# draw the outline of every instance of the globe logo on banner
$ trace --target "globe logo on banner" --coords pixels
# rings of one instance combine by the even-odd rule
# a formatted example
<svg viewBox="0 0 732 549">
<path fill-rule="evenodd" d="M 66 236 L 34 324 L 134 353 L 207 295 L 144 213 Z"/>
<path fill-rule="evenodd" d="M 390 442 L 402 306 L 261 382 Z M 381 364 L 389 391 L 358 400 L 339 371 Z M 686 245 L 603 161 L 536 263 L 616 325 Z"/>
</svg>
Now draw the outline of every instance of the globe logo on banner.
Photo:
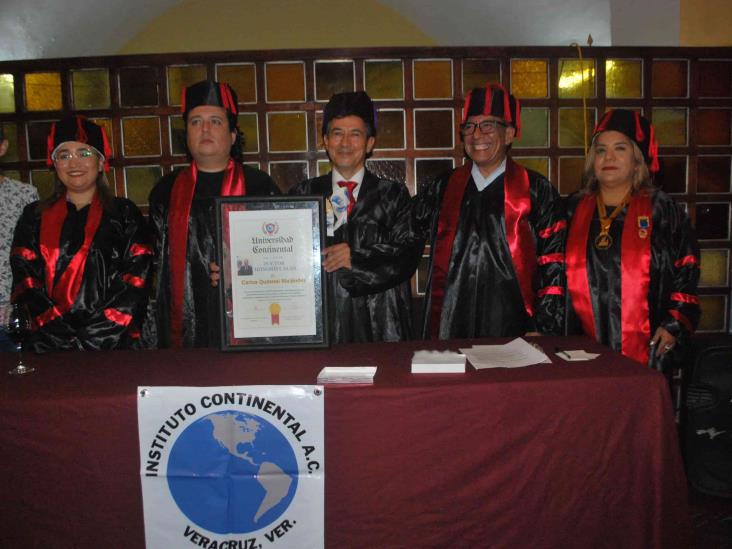
<svg viewBox="0 0 732 549">
<path fill-rule="evenodd" d="M 298 481 L 298 468 L 295 454 L 289 442 L 281 432 L 262 417 L 238 411 L 226 410 L 204 416 L 189 425 L 180 435 L 170 451 L 167 472 L 168 486 L 176 504 L 189 520 L 211 532 L 222 534 L 248 533 L 266 527 L 280 517 L 290 505 L 296 493 Z"/>
</svg>

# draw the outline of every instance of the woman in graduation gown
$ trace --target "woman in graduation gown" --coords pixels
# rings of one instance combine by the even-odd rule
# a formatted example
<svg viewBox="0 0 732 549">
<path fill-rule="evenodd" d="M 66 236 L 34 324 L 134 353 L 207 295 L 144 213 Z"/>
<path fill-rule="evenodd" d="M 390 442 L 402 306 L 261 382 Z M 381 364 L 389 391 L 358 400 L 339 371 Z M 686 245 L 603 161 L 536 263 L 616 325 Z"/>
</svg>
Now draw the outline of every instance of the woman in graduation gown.
<svg viewBox="0 0 732 549">
<path fill-rule="evenodd" d="M 16 227 L 11 252 L 11 263 L 13 275 L 13 302 L 27 307 L 32 318 L 33 332 L 26 346 L 38 352 L 54 350 L 112 349 L 129 347 L 139 336 L 139 328 L 147 301 L 147 276 L 152 257 L 145 220 L 137 207 L 128 199 L 114 197 L 105 178 L 110 150 L 103 128 L 79 116 L 70 116 L 53 125 L 48 140 L 48 163 L 55 168 L 55 183 L 51 196 L 26 207 Z"/>
<path fill-rule="evenodd" d="M 579 325 L 585 333 L 627 356 L 644 364 L 663 358 L 695 331 L 700 315 L 697 287 L 699 272 L 699 251 L 687 215 L 667 194 L 653 187 L 651 175 L 658 171 L 657 145 L 652 125 L 636 112 L 616 108 L 606 113 L 595 129 L 585 168 L 583 190 L 569 198 L 568 209 L 570 224 L 566 252 L 568 300 L 574 313 L 570 318 L 570 332 Z"/>
</svg>

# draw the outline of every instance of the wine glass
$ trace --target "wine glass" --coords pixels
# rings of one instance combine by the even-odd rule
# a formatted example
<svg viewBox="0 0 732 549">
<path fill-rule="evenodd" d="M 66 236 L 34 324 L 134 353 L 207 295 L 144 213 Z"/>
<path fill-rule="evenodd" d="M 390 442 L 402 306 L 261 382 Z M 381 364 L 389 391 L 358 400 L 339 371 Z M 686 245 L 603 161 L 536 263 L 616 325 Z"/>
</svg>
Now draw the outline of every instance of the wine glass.
<svg viewBox="0 0 732 549">
<path fill-rule="evenodd" d="M 8 335 L 16 344 L 18 352 L 18 363 L 15 367 L 7 372 L 12 375 L 23 375 L 34 371 L 34 367 L 29 367 L 24 364 L 22 360 L 22 351 L 23 343 L 30 334 L 32 325 L 31 316 L 26 306 L 19 304 L 11 304 L 7 324 L 7 329 Z"/>
</svg>

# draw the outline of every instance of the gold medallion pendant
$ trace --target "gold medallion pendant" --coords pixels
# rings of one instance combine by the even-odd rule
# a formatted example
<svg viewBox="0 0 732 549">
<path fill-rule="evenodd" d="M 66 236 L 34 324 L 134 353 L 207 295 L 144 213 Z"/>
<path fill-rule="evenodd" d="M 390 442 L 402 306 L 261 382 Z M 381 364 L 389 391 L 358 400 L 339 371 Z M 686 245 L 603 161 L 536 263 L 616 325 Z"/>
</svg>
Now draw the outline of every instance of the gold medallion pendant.
<svg viewBox="0 0 732 549">
<path fill-rule="evenodd" d="M 613 241 L 612 237 L 608 234 L 604 233 L 600 233 L 595 240 L 595 247 L 599 250 L 605 250 L 609 249 L 612 245 Z"/>
</svg>

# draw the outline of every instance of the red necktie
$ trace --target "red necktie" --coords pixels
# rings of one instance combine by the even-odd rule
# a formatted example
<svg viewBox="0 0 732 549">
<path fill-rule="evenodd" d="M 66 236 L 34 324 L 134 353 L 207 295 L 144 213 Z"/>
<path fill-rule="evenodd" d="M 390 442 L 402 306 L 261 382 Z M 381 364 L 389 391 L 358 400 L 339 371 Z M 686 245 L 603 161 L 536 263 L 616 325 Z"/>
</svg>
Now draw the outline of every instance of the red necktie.
<svg viewBox="0 0 732 549">
<path fill-rule="evenodd" d="M 337 183 L 342 189 L 343 187 L 347 188 L 349 202 L 347 210 L 347 215 L 350 217 L 351 212 L 356 202 L 356 200 L 353 192 L 358 183 L 350 181 L 341 181 Z"/>
</svg>

